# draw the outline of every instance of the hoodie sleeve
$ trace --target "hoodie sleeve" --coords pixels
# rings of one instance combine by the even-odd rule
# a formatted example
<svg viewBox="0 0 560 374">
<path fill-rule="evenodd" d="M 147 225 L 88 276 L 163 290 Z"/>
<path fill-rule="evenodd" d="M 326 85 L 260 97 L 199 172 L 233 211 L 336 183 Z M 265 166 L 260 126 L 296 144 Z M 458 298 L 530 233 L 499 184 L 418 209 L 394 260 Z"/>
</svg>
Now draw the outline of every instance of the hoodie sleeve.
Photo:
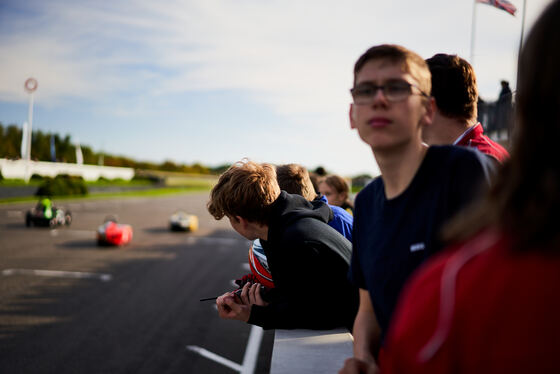
<svg viewBox="0 0 560 374">
<path fill-rule="evenodd" d="M 314 295 L 310 295 L 305 299 L 290 298 L 264 306 L 253 305 L 248 323 L 260 326 L 264 329 L 293 329 L 300 328 L 304 329 L 325 330 L 341 327 L 345 327 L 351 329 L 357 303 L 356 291 L 345 285 L 336 288 L 328 293 L 323 293 L 319 292 Z M 302 282 L 301 287 L 307 289 L 306 285 Z"/>
<path fill-rule="evenodd" d="M 265 307 L 256 305 L 252 305 L 251 314 L 248 323 L 260 326 L 264 329 L 293 329 L 300 328 L 320 330 L 325 330 L 345 326 L 344 322 L 341 323 L 340 318 L 335 318 L 325 307 L 323 313 L 318 313 L 317 309 L 314 305 L 310 305 L 304 301 L 298 303 L 294 300 L 291 302 L 283 302 L 273 303 Z"/>
<path fill-rule="evenodd" d="M 326 248 L 322 243 L 307 243 L 303 245 L 291 247 L 285 251 L 292 254 L 290 265 L 286 264 L 281 273 L 274 275 L 278 293 L 274 301 L 265 307 L 253 305 L 248 323 L 261 326 L 265 329 L 279 328 L 288 329 L 300 328 L 313 329 L 330 329 L 338 327 L 351 327 L 357 303 L 357 290 L 347 281 L 346 276 L 349 267 L 344 260 L 330 248 Z"/>
</svg>

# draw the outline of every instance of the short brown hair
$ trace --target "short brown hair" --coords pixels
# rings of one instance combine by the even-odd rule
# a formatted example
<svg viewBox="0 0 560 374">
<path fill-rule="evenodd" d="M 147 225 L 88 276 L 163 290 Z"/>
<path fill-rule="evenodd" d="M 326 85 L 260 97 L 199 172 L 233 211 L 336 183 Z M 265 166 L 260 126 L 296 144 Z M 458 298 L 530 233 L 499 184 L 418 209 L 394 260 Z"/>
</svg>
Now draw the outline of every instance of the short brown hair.
<svg viewBox="0 0 560 374">
<path fill-rule="evenodd" d="M 344 194 L 346 198 L 348 198 L 349 192 L 349 188 L 348 184 L 345 180 L 345 179 L 337 175 L 330 175 L 321 180 L 321 183 L 325 183 L 327 184 L 332 188 L 339 194 Z"/>
<path fill-rule="evenodd" d="M 278 165 L 276 170 L 278 183 L 281 189 L 291 194 L 298 194 L 310 201 L 315 199 L 317 195 L 311 180 L 307 169 L 301 165 L 295 164 Z"/>
<path fill-rule="evenodd" d="M 349 185 L 344 178 L 340 177 L 342 176 L 332 174 L 327 176 L 320 181 L 320 183 L 325 183 L 333 189 L 339 194 L 343 195 L 344 199 L 344 205 L 349 206 L 353 211 L 354 207 L 352 202 L 349 197 L 350 191 Z"/>
<path fill-rule="evenodd" d="M 221 175 L 217 183 L 212 190 L 210 196 L 210 200 L 207 205 L 208 212 L 216 219 L 219 220 L 225 216 L 234 217 L 239 216 L 249 221 L 268 225 L 269 210 L 272 203 L 277 199 L 280 194 L 280 189 L 277 182 L 275 168 L 269 164 L 261 164 L 248 160 L 244 160 L 236 163 Z"/>
<path fill-rule="evenodd" d="M 478 92 L 475 72 L 473 68 L 467 61 L 456 55 L 441 54 L 437 54 L 426 61 L 431 72 L 432 78 L 432 86 L 431 95 L 435 98 L 437 107 L 442 114 L 448 117 L 466 120 L 473 118 L 477 113 L 477 108 Z"/>
<path fill-rule="evenodd" d="M 415 78 L 421 91 L 427 94 L 431 93 L 431 78 L 429 69 L 423 58 L 414 52 L 398 45 L 384 44 L 369 48 L 356 62 L 354 68 L 354 86 L 356 82 L 357 75 L 366 63 L 373 60 L 387 60 L 395 64 L 401 64 L 404 70 Z"/>
</svg>

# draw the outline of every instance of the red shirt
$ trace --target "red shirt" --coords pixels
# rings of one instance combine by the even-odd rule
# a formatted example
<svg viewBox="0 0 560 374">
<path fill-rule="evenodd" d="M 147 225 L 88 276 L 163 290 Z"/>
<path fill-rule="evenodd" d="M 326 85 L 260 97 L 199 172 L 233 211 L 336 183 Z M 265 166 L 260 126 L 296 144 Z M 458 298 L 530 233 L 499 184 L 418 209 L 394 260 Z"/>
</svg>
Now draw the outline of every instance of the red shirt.
<svg viewBox="0 0 560 374">
<path fill-rule="evenodd" d="M 492 140 L 484 134 L 482 125 L 479 123 L 468 130 L 456 141 L 455 145 L 477 148 L 481 152 L 494 158 L 500 163 L 505 162 L 509 157 L 508 151 L 498 143 Z"/>
<path fill-rule="evenodd" d="M 487 231 L 478 235 L 457 249 L 445 252 L 424 266 L 411 280 L 404 291 L 388 334 L 384 355 L 380 361 L 381 373 L 560 373 L 560 253 L 527 252 L 519 253 L 511 250 L 506 237 L 495 232 Z"/>
</svg>

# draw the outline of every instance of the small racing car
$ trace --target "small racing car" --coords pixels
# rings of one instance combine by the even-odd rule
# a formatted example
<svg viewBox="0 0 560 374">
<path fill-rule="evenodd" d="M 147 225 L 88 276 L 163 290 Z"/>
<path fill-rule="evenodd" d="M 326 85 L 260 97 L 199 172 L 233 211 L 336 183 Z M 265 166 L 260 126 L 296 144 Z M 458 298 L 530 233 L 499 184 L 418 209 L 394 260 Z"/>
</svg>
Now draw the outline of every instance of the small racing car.
<svg viewBox="0 0 560 374">
<path fill-rule="evenodd" d="M 179 211 L 170 216 L 169 222 L 169 226 L 171 231 L 190 231 L 190 232 L 198 230 L 198 217 L 194 215 L 188 214 L 182 211 Z"/>
<path fill-rule="evenodd" d="M 97 244 L 101 246 L 120 246 L 128 244 L 132 239 L 133 233 L 132 226 L 127 224 L 121 224 L 117 223 L 115 219 L 111 218 L 111 219 L 106 220 L 103 224 L 98 227 L 96 235 L 97 237 Z"/>
<path fill-rule="evenodd" d="M 34 226 L 38 226 L 54 228 L 58 226 L 70 225 L 72 221 L 72 217 L 71 212 L 55 206 L 49 198 L 42 198 L 36 205 L 36 206 L 27 212 L 25 218 L 25 223 L 27 227 Z"/>
</svg>

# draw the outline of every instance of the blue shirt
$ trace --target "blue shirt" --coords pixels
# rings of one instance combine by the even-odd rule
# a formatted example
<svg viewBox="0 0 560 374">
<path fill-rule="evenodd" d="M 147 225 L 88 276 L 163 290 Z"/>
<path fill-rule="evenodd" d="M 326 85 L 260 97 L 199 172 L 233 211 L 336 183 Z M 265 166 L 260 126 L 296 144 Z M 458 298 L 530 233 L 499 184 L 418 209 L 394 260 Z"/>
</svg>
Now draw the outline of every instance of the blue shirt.
<svg viewBox="0 0 560 374">
<path fill-rule="evenodd" d="M 327 223 L 340 233 L 347 239 L 352 242 L 353 216 L 341 207 L 335 206 L 328 204 L 327 198 L 322 194 L 318 199 L 326 203 L 330 207 L 333 212 L 334 218 Z"/>
<path fill-rule="evenodd" d="M 351 266 L 349 276 L 356 286 L 369 291 L 377 320 L 382 330 L 382 339 L 386 332 L 401 290 L 411 273 L 427 258 L 441 249 L 443 245 L 438 236 L 440 229 L 445 222 L 476 195 L 480 188 L 484 187 L 492 164 L 478 152 L 464 148 L 449 146 L 431 146 L 410 184 L 398 197 L 386 199 L 383 180 L 378 177 L 357 194 L 354 214 L 353 249 Z"/>
</svg>

